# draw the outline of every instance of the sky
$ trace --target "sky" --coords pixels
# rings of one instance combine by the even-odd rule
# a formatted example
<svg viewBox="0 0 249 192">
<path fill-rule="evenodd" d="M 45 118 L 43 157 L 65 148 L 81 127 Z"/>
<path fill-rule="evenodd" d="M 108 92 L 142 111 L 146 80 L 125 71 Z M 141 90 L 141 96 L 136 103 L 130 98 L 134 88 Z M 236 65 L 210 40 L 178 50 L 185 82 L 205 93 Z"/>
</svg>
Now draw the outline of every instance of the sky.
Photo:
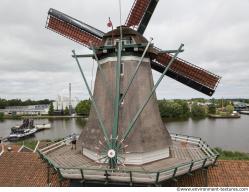
<svg viewBox="0 0 249 192">
<path fill-rule="evenodd" d="M 72 96 L 82 99 L 90 98 L 74 59 L 71 57 L 73 48 L 80 54 L 91 54 L 90 50 L 45 28 L 48 9 L 53 8 L 89 24 L 105 32 L 109 31 L 107 23 L 110 16 L 115 28 L 119 24 L 119 0 L 10 0 L 0 0 L 0 98 L 11 99 L 17 98 L 24 99 L 54 99 L 59 95 L 68 95 L 68 84 L 72 83 Z M 153 37 L 153 43 L 162 49 L 177 49 L 181 43 L 185 44 L 184 53 L 179 54 L 181 58 L 223 77 L 213 97 L 218 98 L 249 98 L 249 0 L 161 0 L 158 5 L 144 35 L 148 38 Z M 165 76 L 157 91 L 157 97 L 169 99 L 177 98 L 182 99 L 201 97 L 210 98 L 203 94 Z M 89 84 L 92 85 L 95 77 L 97 64 L 91 59 L 81 59 L 81 63 Z M 134 0 L 121 0 L 122 8 L 122 24 L 124 24 Z M 153 71 L 153 77 L 155 81 L 160 77 L 159 73 Z"/>
</svg>

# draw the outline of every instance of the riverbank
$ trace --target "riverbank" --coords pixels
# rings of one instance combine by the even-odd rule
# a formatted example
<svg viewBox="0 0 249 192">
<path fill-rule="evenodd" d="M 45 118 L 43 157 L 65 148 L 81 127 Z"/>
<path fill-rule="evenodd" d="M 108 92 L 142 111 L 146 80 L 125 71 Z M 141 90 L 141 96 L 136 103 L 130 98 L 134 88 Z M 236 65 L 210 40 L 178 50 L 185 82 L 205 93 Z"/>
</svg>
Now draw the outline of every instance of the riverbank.
<svg viewBox="0 0 249 192">
<path fill-rule="evenodd" d="M 219 118 L 223 119 L 221 118 L 230 119 L 238 118 L 242 117 L 238 114 L 234 115 L 234 114 L 229 115 L 231 114 L 227 115 L 229 114 L 224 115 L 214 114 L 209 114 L 208 117 L 211 118 Z"/>
<path fill-rule="evenodd" d="M 77 116 L 79 115 L 71 116 L 20 116 L 22 115 L 14 116 L 9 116 L 5 115 L 1 120 L 8 119 L 15 119 L 13 120 L 20 119 L 28 119 L 26 118 L 31 119 L 69 119 L 82 118 L 87 120 L 89 118 L 85 116 Z"/>
</svg>

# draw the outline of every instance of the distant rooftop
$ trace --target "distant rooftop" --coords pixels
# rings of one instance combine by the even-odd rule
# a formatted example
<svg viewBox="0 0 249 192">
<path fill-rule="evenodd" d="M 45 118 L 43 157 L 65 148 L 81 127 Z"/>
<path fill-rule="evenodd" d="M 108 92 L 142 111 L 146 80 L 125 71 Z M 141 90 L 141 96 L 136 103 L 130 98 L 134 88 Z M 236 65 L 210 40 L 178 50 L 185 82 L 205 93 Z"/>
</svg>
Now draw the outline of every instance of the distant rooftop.
<svg viewBox="0 0 249 192">
<path fill-rule="evenodd" d="M 43 187 L 48 186 L 47 179 L 47 165 L 40 159 L 36 153 L 28 152 L 18 152 L 21 146 L 15 145 L 11 145 L 12 150 L 8 151 L 7 149 L 9 145 L 5 145 L 5 151 L 0 157 L 0 187 L 15 187 L 22 187 L 26 186 L 39 187 Z M 58 176 L 56 174 L 52 174 L 52 169 L 51 172 L 51 179 L 50 177 L 51 186 L 59 186 Z M 68 183 L 64 182 L 62 186 L 68 186 Z"/>
</svg>

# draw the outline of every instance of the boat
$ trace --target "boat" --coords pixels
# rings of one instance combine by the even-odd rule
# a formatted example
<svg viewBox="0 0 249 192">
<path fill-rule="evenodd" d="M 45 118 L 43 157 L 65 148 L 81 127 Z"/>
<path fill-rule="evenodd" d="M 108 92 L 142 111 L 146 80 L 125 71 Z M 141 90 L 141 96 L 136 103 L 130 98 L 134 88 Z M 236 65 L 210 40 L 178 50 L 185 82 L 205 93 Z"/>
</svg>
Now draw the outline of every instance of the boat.
<svg viewBox="0 0 249 192">
<path fill-rule="evenodd" d="M 17 125 L 11 128 L 11 132 L 9 136 L 7 138 L 8 141 L 16 141 L 29 137 L 33 136 L 37 131 L 37 129 L 34 125 L 34 123 L 33 119 L 24 119 L 21 125 Z"/>
<path fill-rule="evenodd" d="M 11 132 L 9 136 L 6 138 L 10 141 L 16 141 L 32 136 L 37 132 L 37 129 L 35 128 L 19 128 L 13 127 L 12 129 L 11 127 Z"/>
<path fill-rule="evenodd" d="M 239 113 L 241 114 L 248 115 L 249 115 L 249 111 L 240 111 Z"/>
<path fill-rule="evenodd" d="M 28 129 L 33 128 L 35 127 L 34 124 L 34 120 L 32 119 L 23 119 L 23 121 L 21 125 L 17 125 L 13 128 L 25 129 L 30 128 Z"/>
<path fill-rule="evenodd" d="M 35 125 L 35 128 L 39 131 L 49 129 L 51 128 L 51 124 L 50 123 L 44 124 L 46 123 L 43 124 L 39 124 Z"/>
<path fill-rule="evenodd" d="M 224 119 L 228 118 L 226 119 L 233 119 L 240 118 L 241 117 L 239 113 L 235 113 L 237 114 L 233 113 L 231 114 L 222 115 L 216 114 L 209 114 L 208 117 L 211 118 Z"/>
</svg>

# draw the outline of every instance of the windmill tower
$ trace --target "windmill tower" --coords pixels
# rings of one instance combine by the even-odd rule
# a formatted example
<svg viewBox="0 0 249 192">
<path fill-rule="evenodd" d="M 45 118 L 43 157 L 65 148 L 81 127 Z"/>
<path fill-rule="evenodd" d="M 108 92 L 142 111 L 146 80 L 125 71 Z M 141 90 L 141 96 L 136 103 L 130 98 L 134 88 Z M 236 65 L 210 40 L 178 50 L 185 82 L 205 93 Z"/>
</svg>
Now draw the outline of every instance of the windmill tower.
<svg viewBox="0 0 249 192">
<path fill-rule="evenodd" d="M 172 50 L 164 51 L 154 46 L 151 42 L 153 40 L 147 40 L 143 35 L 153 13 L 159 0 L 135 0 L 126 22 L 124 26 L 119 26 L 115 30 L 105 33 L 89 25 L 51 8 L 48 13 L 47 28 L 52 30 L 91 49 L 94 54 L 86 55 L 77 55 L 73 51 L 73 56 L 76 60 L 90 95 L 92 103 L 89 119 L 77 142 L 78 148 L 82 154 L 92 160 L 102 164 L 106 163 L 112 168 L 116 168 L 119 164 L 130 165 L 141 165 L 146 164 L 170 157 L 170 147 L 172 143 L 171 138 L 160 117 L 155 91 L 161 81 L 165 75 L 185 85 L 209 96 L 212 96 L 219 82 L 220 77 L 177 57 L 182 50 L 183 44 L 176 50 Z M 98 62 L 98 68 L 95 81 L 94 94 L 90 90 L 83 71 L 79 62 L 80 57 L 92 57 Z M 152 69 L 162 74 L 158 81 L 154 84 L 152 76 Z M 122 36 L 119 34 L 122 30 Z"/>
</svg>

